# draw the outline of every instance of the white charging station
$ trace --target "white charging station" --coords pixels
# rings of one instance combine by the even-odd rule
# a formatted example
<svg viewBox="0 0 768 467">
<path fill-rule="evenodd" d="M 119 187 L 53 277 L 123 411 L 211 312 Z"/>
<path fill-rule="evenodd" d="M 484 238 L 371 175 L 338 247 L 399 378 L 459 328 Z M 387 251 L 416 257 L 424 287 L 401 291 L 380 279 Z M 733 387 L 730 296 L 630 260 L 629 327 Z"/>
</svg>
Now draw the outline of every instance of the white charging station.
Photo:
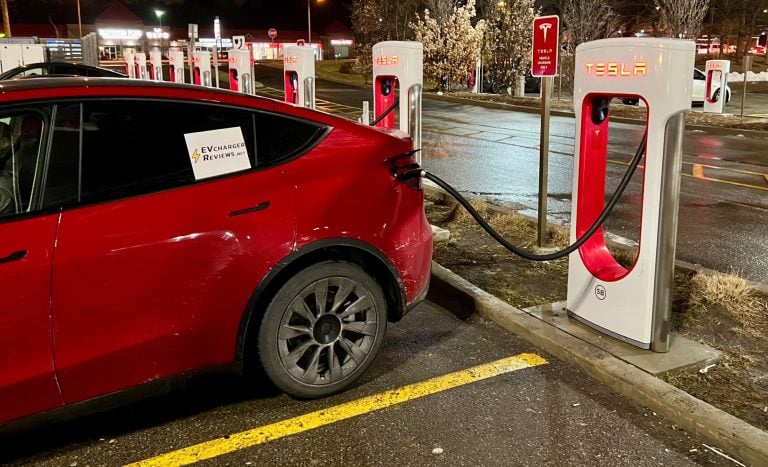
<svg viewBox="0 0 768 467">
<path fill-rule="evenodd" d="M 158 50 L 153 50 L 149 52 L 150 64 L 150 79 L 156 81 L 163 81 L 162 60 L 162 53 Z"/>
<path fill-rule="evenodd" d="M 136 78 L 135 54 L 131 52 L 124 52 L 123 56 L 126 68 L 126 75 L 130 78 Z"/>
<path fill-rule="evenodd" d="M 296 46 L 284 46 L 283 51 L 285 101 L 291 103 L 301 106 L 315 109 L 315 59 L 312 47 Z"/>
<path fill-rule="evenodd" d="M 588 325 L 636 346 L 660 352 L 668 351 L 684 126 L 685 115 L 690 111 L 695 47 L 694 41 L 654 38 L 614 38 L 585 43 L 577 46 L 575 61 L 574 107 L 576 120 L 573 199 L 571 218 L 571 242 L 585 234 L 604 209 L 610 102 L 613 97 L 638 99 L 647 106 L 647 142 L 643 164 L 635 174 L 643 179 L 639 249 L 635 263 L 627 269 L 618 263 L 608 249 L 602 227 L 569 258 L 567 309 L 571 316 Z"/>
<path fill-rule="evenodd" d="M 142 52 L 134 54 L 135 68 L 134 77 L 142 80 L 146 80 L 148 76 L 147 69 L 147 64 L 146 55 Z"/>
<path fill-rule="evenodd" d="M 250 50 L 246 49 L 232 49 L 228 51 L 229 79 L 230 89 L 239 92 L 249 94 L 254 94 L 253 71 L 253 65 Z"/>
<path fill-rule="evenodd" d="M 18 44 L 4 44 L 0 46 L 0 72 L 4 72 L 20 66 L 24 64 L 22 47 Z"/>
<path fill-rule="evenodd" d="M 727 75 L 730 70 L 730 60 L 708 60 L 705 65 L 705 77 L 706 75 L 705 87 L 704 112 L 717 113 L 724 113 L 726 101 L 727 99 L 726 95 Z"/>
<path fill-rule="evenodd" d="M 169 60 L 169 81 L 176 83 L 185 83 L 185 76 L 184 72 L 185 68 L 185 61 L 183 52 L 178 50 L 173 50 L 168 52 Z"/>
<path fill-rule="evenodd" d="M 212 86 L 211 63 L 211 52 L 205 51 L 194 51 L 193 56 L 194 69 L 193 70 L 193 84 L 210 87 Z"/>
<path fill-rule="evenodd" d="M 423 46 L 420 42 L 400 41 L 386 41 L 375 44 L 372 49 L 373 73 L 373 82 L 374 120 L 378 118 L 398 101 L 398 119 L 399 129 L 409 134 L 413 141 L 414 149 L 421 149 L 421 109 L 423 82 Z M 395 128 L 395 112 L 391 111 L 376 124 L 380 127 Z M 416 152 L 416 161 L 421 164 L 421 153 Z"/>
</svg>

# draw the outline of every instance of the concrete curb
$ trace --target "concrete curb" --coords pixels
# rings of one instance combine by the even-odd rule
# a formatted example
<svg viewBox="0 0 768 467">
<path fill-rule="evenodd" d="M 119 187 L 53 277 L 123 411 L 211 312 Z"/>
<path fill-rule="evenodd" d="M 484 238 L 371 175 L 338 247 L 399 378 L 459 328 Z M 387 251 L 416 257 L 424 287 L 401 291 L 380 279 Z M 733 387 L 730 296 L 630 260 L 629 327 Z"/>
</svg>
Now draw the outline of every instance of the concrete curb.
<svg viewBox="0 0 768 467">
<path fill-rule="evenodd" d="M 472 105 L 487 108 L 529 113 L 540 113 L 539 105 L 531 107 L 498 102 L 492 102 L 453 96 L 442 95 L 442 96 L 432 93 L 425 93 L 424 96 L 431 99 L 467 105 Z M 742 135 L 746 137 L 757 138 L 766 138 L 766 132 L 755 130 L 738 129 L 713 126 L 686 124 L 685 129 L 689 131 L 706 131 L 714 134 L 727 135 Z M 645 123 L 641 120 L 623 117 L 611 117 L 611 122 L 641 125 Z M 550 111 L 551 115 L 574 118 L 575 114 L 571 111 L 553 110 Z"/>
<path fill-rule="evenodd" d="M 437 263 L 432 263 L 432 279 L 429 296 L 430 300 L 464 319 L 468 310 L 490 320 L 556 357 L 577 366 L 591 376 L 628 397 L 636 403 L 649 408 L 691 433 L 753 465 L 768 465 L 768 432 L 763 431 L 721 410 L 716 408 L 612 355 L 518 309 L 475 286 Z"/>
</svg>

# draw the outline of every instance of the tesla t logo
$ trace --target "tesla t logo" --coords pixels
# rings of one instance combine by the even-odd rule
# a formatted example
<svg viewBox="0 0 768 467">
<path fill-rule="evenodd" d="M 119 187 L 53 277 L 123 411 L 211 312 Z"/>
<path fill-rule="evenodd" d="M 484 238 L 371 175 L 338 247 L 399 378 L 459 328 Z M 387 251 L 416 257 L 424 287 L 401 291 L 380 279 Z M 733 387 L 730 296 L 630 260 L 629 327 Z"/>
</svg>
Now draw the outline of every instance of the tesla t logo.
<svg viewBox="0 0 768 467">
<path fill-rule="evenodd" d="M 543 32 L 543 37 L 545 44 L 547 41 L 547 34 L 549 29 L 553 27 L 551 23 L 543 23 L 539 25 L 539 29 Z"/>
<path fill-rule="evenodd" d="M 197 149 L 196 149 L 191 156 L 194 160 L 196 164 L 198 160 L 200 156 L 200 155 Z"/>
<path fill-rule="evenodd" d="M 585 63 L 587 77 L 590 76 L 602 77 L 607 76 L 616 77 L 647 76 L 647 66 L 646 62 L 634 62 L 633 64 L 629 64 L 618 62 L 597 62 L 593 63 Z"/>
</svg>

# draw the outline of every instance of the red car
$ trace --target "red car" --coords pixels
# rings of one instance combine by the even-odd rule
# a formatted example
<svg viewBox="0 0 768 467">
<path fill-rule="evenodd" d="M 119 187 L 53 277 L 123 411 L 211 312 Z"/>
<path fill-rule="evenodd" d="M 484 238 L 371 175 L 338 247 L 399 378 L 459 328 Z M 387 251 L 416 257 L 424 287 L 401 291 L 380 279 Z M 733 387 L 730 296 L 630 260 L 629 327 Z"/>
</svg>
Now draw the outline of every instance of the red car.
<svg viewBox="0 0 768 467">
<path fill-rule="evenodd" d="M 0 349 L 0 425 L 15 426 L 13 422 L 33 414 L 58 415 L 85 401 L 130 395 L 134 389 L 165 389 L 180 378 L 204 370 L 262 368 L 277 388 L 303 399 L 325 396 L 348 388 L 370 364 L 381 347 L 387 321 L 396 321 L 425 296 L 429 281 L 432 242 L 419 185 L 395 180 L 396 166 L 410 163 L 411 141 L 400 132 L 376 129 L 278 101 L 200 87 L 104 78 L 58 78 L 8 81 L 0 85 Z"/>
</svg>

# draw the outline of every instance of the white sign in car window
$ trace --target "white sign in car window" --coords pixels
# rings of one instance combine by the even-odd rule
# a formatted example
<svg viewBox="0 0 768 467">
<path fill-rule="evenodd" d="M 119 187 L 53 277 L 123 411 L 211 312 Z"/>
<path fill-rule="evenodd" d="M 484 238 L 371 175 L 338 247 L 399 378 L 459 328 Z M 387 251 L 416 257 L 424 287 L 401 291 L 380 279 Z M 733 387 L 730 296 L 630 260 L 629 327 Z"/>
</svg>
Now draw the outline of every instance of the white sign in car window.
<svg viewBox="0 0 768 467">
<path fill-rule="evenodd" d="M 195 179 L 199 180 L 249 169 L 251 165 L 243 135 L 240 127 L 228 128 L 184 134 Z"/>
</svg>

